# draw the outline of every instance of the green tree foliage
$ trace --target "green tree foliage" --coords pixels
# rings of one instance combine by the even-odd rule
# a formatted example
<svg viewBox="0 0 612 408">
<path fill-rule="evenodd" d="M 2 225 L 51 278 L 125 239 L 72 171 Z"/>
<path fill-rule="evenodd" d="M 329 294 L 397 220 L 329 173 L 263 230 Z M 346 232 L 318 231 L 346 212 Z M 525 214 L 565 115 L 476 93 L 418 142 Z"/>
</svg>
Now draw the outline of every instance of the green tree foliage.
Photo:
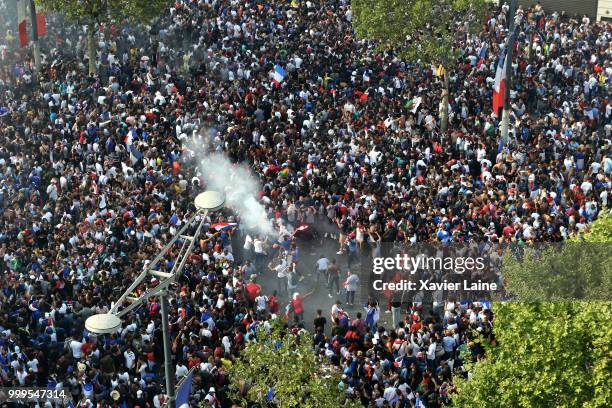
<svg viewBox="0 0 612 408">
<path fill-rule="evenodd" d="M 520 250 L 521 256 L 517 257 L 509 251 L 505 256 L 502 266 L 502 271 L 508 290 L 520 300 L 531 301 L 583 299 L 590 300 L 609 300 L 612 289 L 612 253 L 610 247 L 612 240 L 612 218 L 609 213 L 602 215 L 588 227 L 586 232 L 572 237 L 564 244 L 543 244 L 534 248 L 527 245 Z"/>
<path fill-rule="evenodd" d="M 297 337 L 289 332 L 275 320 L 269 333 L 261 327 L 257 333 L 257 341 L 248 343 L 238 359 L 231 369 L 230 374 L 231 381 L 230 390 L 232 398 L 237 401 L 248 402 L 257 402 L 263 406 L 269 406 L 268 391 L 273 388 L 273 403 L 280 408 L 291 407 L 320 407 L 325 408 L 348 407 L 359 407 L 354 401 L 345 399 L 344 393 L 338 388 L 341 373 L 336 369 L 327 365 L 316 356 L 310 344 L 310 336 L 307 332 Z"/>
<path fill-rule="evenodd" d="M 352 8 L 354 13 L 353 24 L 358 37 L 377 41 L 379 50 L 393 49 L 408 61 L 413 62 L 420 60 L 425 63 L 442 64 L 449 70 L 456 64 L 459 49 L 456 42 L 465 39 L 467 33 L 479 29 L 488 6 L 486 0 L 352 0 Z M 443 97 L 441 113 L 442 121 L 442 130 L 446 130 L 448 115 L 448 73 L 445 71 Z"/>
<path fill-rule="evenodd" d="M 157 17 L 171 2 L 170 0 L 36 0 L 37 4 L 43 5 L 47 9 L 62 14 L 68 18 L 82 24 L 87 24 L 88 28 L 88 45 L 89 71 L 91 74 L 95 73 L 95 64 L 93 60 L 95 51 L 94 47 L 93 34 L 98 25 L 110 20 L 108 19 L 128 20 L 138 23 L 145 23 Z"/>
<path fill-rule="evenodd" d="M 606 300 L 599 301 L 508 302 L 495 304 L 494 331 L 497 345 L 487 348 L 487 358 L 472 365 L 470 379 L 457 383 L 458 394 L 452 399 L 457 407 L 607 407 L 612 399 L 612 339 L 612 302 L 608 301 L 610 294 L 610 253 L 608 247 L 612 241 L 612 217 L 606 212 L 589 226 L 586 232 L 570 238 L 568 245 L 547 250 L 538 256 L 527 255 L 522 263 L 511 260 L 512 265 L 503 267 L 511 289 L 523 299 L 554 298 L 570 298 L 580 295 Z M 558 271 L 556 276 L 550 276 L 551 265 Z"/>
<path fill-rule="evenodd" d="M 608 243 L 612 243 L 612 214 L 608 212 L 599 215 L 597 220 L 588 226 L 586 233 L 570 237 L 575 242 Z"/>
<path fill-rule="evenodd" d="M 456 42 L 465 38 L 466 30 L 474 30 L 479 28 L 487 9 L 486 0 L 353 0 L 352 5 L 354 15 L 353 24 L 358 37 L 379 41 L 380 49 L 393 49 L 399 52 L 401 56 L 410 61 L 420 60 L 430 63 L 442 63 L 446 58 L 448 64 L 455 63 L 449 57 L 456 53 Z"/>
<path fill-rule="evenodd" d="M 46 8 L 65 15 L 67 17 L 74 20 L 83 20 L 87 22 L 92 20 L 98 23 L 106 21 L 109 17 L 123 20 L 126 19 L 136 22 L 146 22 L 158 16 L 163 9 L 171 3 L 169 0 L 37 0 L 37 3 L 42 5 Z"/>
<path fill-rule="evenodd" d="M 496 407 L 565 407 L 569 408 L 586 407 L 592 408 L 609 406 L 612 396 L 611 380 L 612 374 L 611 346 L 612 330 L 610 323 L 612 316 L 612 304 L 608 302 L 567 302 L 513 303 L 495 304 L 494 330 L 498 345 L 488 348 L 486 358 L 472 365 L 470 379 L 457 382 L 458 394 L 453 397 L 454 406 L 466 408 L 477 407 L 489 408 Z"/>
</svg>

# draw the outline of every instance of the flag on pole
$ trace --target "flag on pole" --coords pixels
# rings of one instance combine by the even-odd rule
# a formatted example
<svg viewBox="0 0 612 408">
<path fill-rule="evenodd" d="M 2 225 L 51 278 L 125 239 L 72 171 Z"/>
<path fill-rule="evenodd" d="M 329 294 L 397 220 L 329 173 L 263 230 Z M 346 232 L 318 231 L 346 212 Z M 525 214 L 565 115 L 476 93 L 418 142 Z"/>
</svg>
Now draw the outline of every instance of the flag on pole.
<svg viewBox="0 0 612 408">
<path fill-rule="evenodd" d="M 194 369 L 192 368 L 188 374 L 178 386 L 176 392 L 176 398 L 175 403 L 177 408 L 190 408 L 189 401 L 189 397 L 191 393 L 193 380 L 193 375 Z"/>
<path fill-rule="evenodd" d="M 414 98 L 410 111 L 415 114 L 420 105 L 422 101 L 422 99 L 421 97 L 418 97 Z"/>
<path fill-rule="evenodd" d="M 20 44 L 22 47 L 26 46 L 28 42 L 27 23 L 27 9 L 26 11 L 27 0 L 17 0 L 17 12 L 18 28 Z"/>
<path fill-rule="evenodd" d="M 506 60 L 507 50 L 503 50 L 501 54 L 498 62 L 494 85 L 492 105 L 493 105 L 493 114 L 499 117 L 499 111 L 502 107 L 503 109 L 505 90 L 505 82 Z"/>
<path fill-rule="evenodd" d="M 134 165 L 140 160 L 144 157 L 144 154 L 137 149 L 134 144 L 130 144 L 128 148 L 128 149 L 130 153 L 130 157 L 132 165 Z"/>
<path fill-rule="evenodd" d="M 42 5 L 37 5 L 37 11 L 36 15 L 37 25 L 37 31 L 38 37 L 43 37 L 46 33 L 46 16 Z"/>
<path fill-rule="evenodd" d="M 276 64 L 274 68 L 273 81 L 276 85 L 279 85 L 284 79 L 286 75 L 286 71 L 278 64 Z"/>
<path fill-rule="evenodd" d="M 412 113 L 416 113 L 416 112 L 422 101 L 422 97 L 416 97 L 407 101 L 403 108 L 409 109 Z"/>
</svg>

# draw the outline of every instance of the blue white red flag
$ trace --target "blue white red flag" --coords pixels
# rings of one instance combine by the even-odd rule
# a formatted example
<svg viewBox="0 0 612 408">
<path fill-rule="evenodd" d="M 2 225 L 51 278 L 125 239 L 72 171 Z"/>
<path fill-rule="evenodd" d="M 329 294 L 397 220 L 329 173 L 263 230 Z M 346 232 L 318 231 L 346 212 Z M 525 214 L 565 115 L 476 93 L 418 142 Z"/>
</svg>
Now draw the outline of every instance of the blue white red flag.
<svg viewBox="0 0 612 408">
<path fill-rule="evenodd" d="M 276 64 L 274 68 L 273 81 L 276 85 L 279 85 L 284 79 L 286 75 L 286 71 L 278 64 Z"/>
<path fill-rule="evenodd" d="M 505 79 L 506 63 L 506 50 L 503 50 L 500 56 L 497 67 L 495 80 L 494 84 L 492 105 L 493 107 L 493 114 L 499 117 L 499 110 L 504 106 L 505 87 L 506 77 Z"/>
<path fill-rule="evenodd" d="M 210 228 L 212 228 L 216 230 L 217 231 L 223 231 L 221 230 L 227 231 L 238 226 L 238 225 L 239 224 L 235 223 L 219 222 L 221 223 L 215 223 L 210 226 Z"/>
</svg>

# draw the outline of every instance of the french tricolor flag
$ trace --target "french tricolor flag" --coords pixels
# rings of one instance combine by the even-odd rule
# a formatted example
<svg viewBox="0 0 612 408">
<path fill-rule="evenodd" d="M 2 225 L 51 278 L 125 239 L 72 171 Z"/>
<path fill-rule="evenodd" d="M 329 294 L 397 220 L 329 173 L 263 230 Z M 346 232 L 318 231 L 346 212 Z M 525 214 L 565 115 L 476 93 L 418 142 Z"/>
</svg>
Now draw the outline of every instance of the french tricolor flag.
<svg viewBox="0 0 612 408">
<path fill-rule="evenodd" d="M 274 68 L 273 78 L 273 82 L 278 86 L 284 79 L 286 75 L 286 71 L 278 64 L 276 64 Z"/>
<path fill-rule="evenodd" d="M 499 62 L 498 62 L 493 91 L 493 98 L 492 102 L 493 108 L 493 114 L 499 117 L 499 110 L 504 106 L 505 84 L 506 58 L 507 52 L 505 49 L 500 56 Z"/>
<path fill-rule="evenodd" d="M 37 33 L 38 37 L 41 37 L 45 35 L 47 31 L 46 28 L 46 15 L 42 7 L 44 6 L 40 5 L 39 4 L 38 9 L 36 14 L 37 26 Z"/>
<path fill-rule="evenodd" d="M 27 0 L 17 0 L 17 9 L 18 29 L 20 44 L 23 47 L 28 44 L 27 21 L 27 12 L 26 8 L 27 4 Z"/>
<path fill-rule="evenodd" d="M 212 228 L 216 230 L 217 231 L 227 231 L 238 226 L 238 225 L 239 224 L 235 223 L 219 222 L 221 223 L 217 223 L 211 224 L 210 228 Z"/>
</svg>

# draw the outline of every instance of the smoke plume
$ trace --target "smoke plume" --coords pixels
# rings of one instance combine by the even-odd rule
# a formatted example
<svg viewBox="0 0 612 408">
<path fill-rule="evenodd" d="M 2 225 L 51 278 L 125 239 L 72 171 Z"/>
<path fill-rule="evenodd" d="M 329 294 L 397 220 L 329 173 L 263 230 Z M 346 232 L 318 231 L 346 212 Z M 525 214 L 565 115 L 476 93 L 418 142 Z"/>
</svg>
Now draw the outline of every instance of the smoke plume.
<svg viewBox="0 0 612 408">
<path fill-rule="evenodd" d="M 259 181 L 253 173 L 246 165 L 233 163 L 221 150 L 219 141 L 214 138 L 216 131 L 211 128 L 194 135 L 193 139 L 189 142 L 187 147 L 193 151 L 198 162 L 199 171 L 205 182 L 207 190 L 214 190 L 225 193 L 226 199 L 226 206 L 230 207 L 241 218 L 240 227 L 265 235 L 272 236 L 276 234 L 264 206 L 258 199 L 258 193 L 261 189 Z"/>
</svg>

